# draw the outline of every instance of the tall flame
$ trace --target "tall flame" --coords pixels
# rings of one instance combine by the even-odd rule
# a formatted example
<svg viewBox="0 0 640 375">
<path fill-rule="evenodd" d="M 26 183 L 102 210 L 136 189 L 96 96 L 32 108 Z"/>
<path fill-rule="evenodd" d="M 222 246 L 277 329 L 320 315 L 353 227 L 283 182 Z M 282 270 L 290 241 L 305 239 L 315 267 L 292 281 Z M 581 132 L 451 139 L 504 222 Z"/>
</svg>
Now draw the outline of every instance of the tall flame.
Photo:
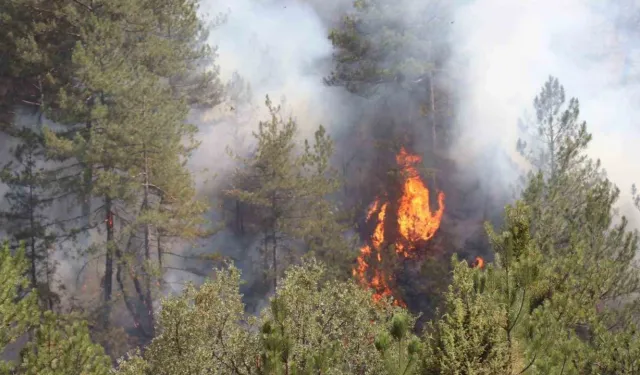
<svg viewBox="0 0 640 375">
<path fill-rule="evenodd" d="M 445 196 L 443 192 L 438 192 L 438 201 L 439 209 L 434 213 L 431 212 L 429 200 L 429 191 L 421 179 L 414 165 L 420 162 L 421 158 L 415 155 L 409 155 L 403 147 L 396 158 L 398 164 L 403 168 L 406 178 L 403 188 L 403 193 L 399 203 L 398 216 L 398 223 L 401 236 L 410 244 L 414 244 L 419 241 L 427 241 L 433 237 L 438 229 L 444 213 L 444 202 Z M 400 243 L 396 245 L 396 251 L 405 257 L 409 257 L 411 249 L 406 248 L 404 244 Z"/>
<path fill-rule="evenodd" d="M 402 189 L 402 194 L 395 205 L 376 199 L 373 203 L 367 215 L 367 221 L 371 220 L 376 212 L 375 219 L 375 228 L 369 240 L 370 244 L 365 244 L 360 251 L 360 255 L 357 260 L 357 265 L 353 270 L 354 276 L 362 283 L 374 289 L 374 300 L 379 300 L 383 297 L 393 296 L 389 283 L 393 281 L 393 277 L 387 274 L 382 267 L 383 255 L 382 249 L 384 244 L 394 244 L 396 255 L 402 258 L 410 258 L 416 250 L 418 243 L 430 240 L 439 229 L 445 207 L 444 203 L 445 195 L 442 191 L 438 193 L 438 208 L 435 212 L 431 211 L 428 189 L 420 177 L 415 165 L 421 162 L 420 156 L 409 154 L 403 147 L 395 158 L 402 170 L 404 179 Z M 385 219 L 388 211 L 395 208 L 397 220 L 397 235 L 395 239 L 386 237 Z M 396 304 L 404 306 L 403 302 L 396 298 Z M 375 263 L 379 267 L 372 267 Z M 372 257 L 375 250 L 375 258 Z"/>
</svg>

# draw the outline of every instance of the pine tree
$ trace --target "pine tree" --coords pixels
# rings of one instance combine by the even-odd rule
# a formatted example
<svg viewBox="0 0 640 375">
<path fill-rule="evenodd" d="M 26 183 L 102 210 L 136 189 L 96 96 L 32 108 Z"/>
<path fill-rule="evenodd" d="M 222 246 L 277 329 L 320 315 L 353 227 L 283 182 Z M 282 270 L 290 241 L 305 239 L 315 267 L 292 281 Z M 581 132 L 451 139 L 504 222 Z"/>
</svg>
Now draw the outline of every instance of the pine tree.
<svg viewBox="0 0 640 375">
<path fill-rule="evenodd" d="M 113 276 L 137 325 L 145 336 L 153 337 L 153 286 L 160 283 L 163 242 L 171 238 L 189 238 L 204 233 L 197 228 L 203 222 L 199 217 L 206 207 L 194 201 L 193 182 L 185 167 L 186 158 L 197 144 L 194 140 L 195 127 L 185 123 L 189 104 L 214 104 L 218 91 L 212 91 L 200 96 L 206 89 L 217 87 L 216 74 L 188 72 L 209 56 L 210 50 L 202 45 L 203 26 L 196 13 L 197 6 L 195 1 L 167 1 L 151 3 L 144 1 L 107 1 L 84 6 L 80 3 L 67 7 L 65 15 L 77 25 L 77 40 L 72 51 L 73 78 L 63 86 L 47 114 L 67 127 L 63 132 L 48 130 L 45 137 L 49 156 L 70 165 L 58 177 L 57 193 L 77 196 L 83 205 L 82 224 L 78 221 L 78 230 L 84 231 L 102 227 L 107 236 L 103 243 L 94 243 L 90 250 L 105 254 L 105 275 L 102 282 L 104 307 L 101 321 L 107 326 L 113 301 Z M 127 288 L 133 289 L 134 297 L 127 296 Z M 132 287 L 127 287 L 126 273 Z"/>
<path fill-rule="evenodd" d="M 7 211 L 0 213 L 6 221 L 5 226 L 12 239 L 12 247 L 17 249 L 24 240 L 27 250 L 27 256 L 30 262 L 29 275 L 31 287 L 39 291 L 47 308 L 52 309 L 56 301 L 56 297 L 52 289 L 53 264 L 49 257 L 51 246 L 55 240 L 55 234 L 51 227 L 53 223 L 45 211 L 50 205 L 52 201 L 45 193 L 49 179 L 45 169 L 40 166 L 44 152 L 42 138 L 37 132 L 28 128 L 22 128 L 15 133 L 20 142 L 12 151 L 13 159 L 4 165 L 0 175 L 0 180 L 8 186 L 9 190 L 4 197 L 9 206 Z"/>
<path fill-rule="evenodd" d="M 332 30 L 329 37 L 336 49 L 335 58 L 337 67 L 326 80 L 328 84 L 344 86 L 351 92 L 366 96 L 374 95 L 380 87 L 389 84 L 410 85 L 414 82 L 430 77 L 429 72 L 433 73 L 438 56 L 444 54 L 443 33 L 447 33 L 442 22 L 448 9 L 437 2 L 430 1 L 417 4 L 410 4 L 404 1 L 390 6 L 381 0 L 354 0 L 354 11 L 344 17 L 339 28 Z"/>
<path fill-rule="evenodd" d="M 419 358 L 423 351 L 422 344 L 419 339 L 412 334 L 411 330 L 415 323 L 415 319 L 409 315 L 405 310 L 394 314 L 389 323 L 387 329 L 379 334 L 376 338 L 374 344 L 376 348 L 382 356 L 387 374 L 398 374 L 398 375 L 419 373 Z"/>
<path fill-rule="evenodd" d="M 445 295 L 444 315 L 426 326 L 425 349 L 422 364 L 424 374 L 513 374 L 514 350 L 509 345 L 507 337 L 507 318 L 511 311 L 496 298 L 496 294 L 488 286 L 491 271 L 482 271 L 470 268 L 465 261 L 460 262 L 455 255 L 453 259 L 453 281 Z"/>
<path fill-rule="evenodd" d="M 23 248 L 19 248 L 15 255 L 11 255 L 9 248 L 6 244 L 0 252 L 0 319 L 2 323 L 0 330 L 0 354 L 10 344 L 29 333 L 30 340 L 21 351 L 18 361 L 8 362 L 0 361 L 0 373 L 33 375 L 38 374 L 62 375 L 77 373 L 92 375 L 108 374 L 111 368 L 110 359 L 105 356 L 101 347 L 91 342 L 86 324 L 73 316 L 64 317 L 49 311 L 39 309 L 37 291 L 28 288 L 29 280 L 25 273 L 29 266 Z"/>
<path fill-rule="evenodd" d="M 582 357 L 584 364 L 580 369 L 582 374 L 593 374 L 612 375 L 616 374 L 627 375 L 637 374 L 640 370 L 640 338 L 638 335 L 636 325 L 632 325 L 623 331 L 617 332 L 610 332 L 605 329 L 598 333 L 599 339 L 594 343 L 595 349 Z"/>
<path fill-rule="evenodd" d="M 537 115 L 535 132 L 544 136 L 527 155 L 535 170 L 528 177 L 522 200 L 530 207 L 531 239 L 542 255 L 538 269 L 545 270 L 543 287 L 531 302 L 532 330 L 542 340 L 533 339 L 532 344 L 539 352 L 532 370 L 539 373 L 552 373 L 560 370 L 566 373 L 583 373 L 590 365 L 590 357 L 599 351 L 597 342 L 611 334 L 623 332 L 631 328 L 632 316 L 639 302 L 635 296 L 640 285 L 640 278 L 633 266 L 638 244 L 637 233 L 628 230 L 626 217 L 616 218 L 614 208 L 620 192 L 605 176 L 598 162 L 586 157 L 585 150 L 591 138 L 584 122 L 578 123 L 579 106 L 577 100 L 571 99 L 568 107 L 564 107 L 564 90 L 555 78 L 550 78 L 534 103 Z"/>
<path fill-rule="evenodd" d="M 355 0 L 351 11 L 344 17 L 338 27 L 331 30 L 329 37 L 334 47 L 335 70 L 325 79 L 326 84 L 345 87 L 349 92 L 370 99 L 372 117 L 365 122 L 369 126 L 373 123 L 373 134 L 376 140 L 385 143 L 394 138 L 401 138 L 405 142 L 409 142 L 418 135 L 413 132 L 416 125 L 425 122 L 424 126 L 429 130 L 429 150 L 434 153 L 444 145 L 450 128 L 446 126 L 451 112 L 450 91 L 446 88 L 450 80 L 444 64 L 449 54 L 448 37 L 450 26 L 449 21 L 452 7 L 441 1 L 422 1 L 418 3 L 404 0 L 392 5 L 380 0 Z M 360 141 L 350 139 L 346 142 Z"/>
<path fill-rule="evenodd" d="M 254 155 L 247 159 L 240 159 L 244 167 L 237 171 L 233 187 L 226 192 L 227 196 L 239 201 L 251 210 L 254 229 L 259 235 L 260 249 L 270 270 L 268 277 L 275 289 L 284 269 L 306 250 L 311 250 L 324 259 L 333 259 L 344 267 L 348 255 L 349 245 L 344 236 L 346 227 L 339 222 L 339 213 L 334 205 L 327 200 L 339 187 L 334 170 L 328 165 L 332 150 L 332 143 L 322 126 L 316 133 L 313 145 L 306 140 L 302 151 L 296 147 L 297 125 L 293 119 L 283 120 L 280 116 L 278 107 L 274 107 L 267 96 L 266 104 L 271 114 L 271 120 L 259 123 L 259 130 L 255 134 L 257 145 Z"/>
<path fill-rule="evenodd" d="M 546 309 L 535 310 L 540 300 L 545 298 L 549 287 L 548 281 L 552 272 L 543 265 L 541 253 L 530 235 L 530 209 L 520 201 L 513 206 L 507 206 L 505 210 L 505 223 L 502 232 L 497 234 L 487 222 L 486 231 L 495 253 L 495 264 L 487 268 L 486 275 L 481 281 L 495 305 L 500 307 L 499 311 L 501 344 L 504 350 L 506 373 L 515 374 L 536 369 L 536 360 L 545 357 L 540 353 L 548 343 L 548 333 L 561 328 L 556 325 L 545 326 L 540 324 L 534 330 L 535 319 L 548 321 L 549 314 Z"/>
<path fill-rule="evenodd" d="M 111 373 L 112 368 L 110 358 L 105 355 L 102 347 L 92 342 L 86 322 L 72 316 L 62 317 L 47 310 L 44 315 L 33 340 L 23 350 L 21 354 L 21 363 L 17 373 L 27 375 L 38 375 L 42 374 L 55 375 L 81 374 L 96 375 L 106 375 Z"/>
<path fill-rule="evenodd" d="M 31 271 L 32 285 L 37 275 L 40 279 L 38 285 L 42 299 L 51 309 L 57 297 L 52 291 L 51 280 L 52 266 L 48 260 L 48 251 L 52 250 L 56 235 L 61 239 L 72 237 L 73 233 L 62 233 L 65 229 L 60 227 L 62 221 L 50 214 L 45 221 L 42 213 L 48 206 L 63 199 L 47 190 L 47 183 L 56 173 L 43 166 L 49 161 L 45 154 L 40 129 L 48 109 L 57 107 L 56 101 L 57 93 L 63 84 L 71 81 L 71 51 L 78 36 L 76 24 L 69 17 L 71 7 L 70 2 L 63 0 L 44 1 L 40 0 L 6 0 L 0 12 L 5 32 L 0 36 L 3 58 L 0 64 L 0 75 L 4 85 L 0 92 L 0 134 L 18 142 L 12 156 L 17 163 L 3 165 L 3 181 L 13 188 L 7 196 L 10 206 L 6 214 L 17 222 L 25 224 L 19 233 L 9 225 L 4 226 L 14 233 L 14 238 L 27 240 L 32 264 Z M 36 126 L 22 125 L 25 119 L 37 118 Z"/>
<path fill-rule="evenodd" d="M 520 139 L 517 144 L 517 148 L 521 154 L 527 158 L 535 169 L 543 173 L 548 179 L 578 166 L 587 160 L 583 152 L 591 140 L 591 136 L 587 131 L 585 122 L 579 122 L 579 101 L 572 97 L 567 105 L 564 88 L 555 77 L 549 77 L 538 96 L 534 99 L 535 120 L 521 120 L 520 128 L 529 134 L 525 139 Z"/>
<path fill-rule="evenodd" d="M 638 278 L 630 267 L 637 248 L 637 235 L 627 229 L 627 219 L 621 216 L 616 222 L 614 206 L 619 196 L 619 189 L 610 182 L 601 168 L 599 160 L 594 161 L 586 156 L 585 151 L 591 139 L 584 122 L 578 123 L 579 106 L 576 99 L 571 100 L 568 107 L 564 108 L 564 90 L 555 78 L 550 78 L 535 102 L 536 111 L 540 114 L 538 124 L 534 130 L 546 137 L 543 141 L 537 144 L 534 152 L 527 155 L 536 169 L 529 176 L 523 195 L 523 201 L 531 207 L 534 237 L 544 255 L 550 258 L 575 256 L 577 241 L 585 253 L 580 260 L 589 264 L 615 260 L 619 268 L 610 276 L 613 286 L 606 299 L 615 299 L 622 295 L 632 293 L 640 284 Z"/>
<path fill-rule="evenodd" d="M 11 129 L 17 117 L 23 114 L 23 109 L 41 111 L 48 106 L 54 106 L 56 94 L 62 85 L 69 80 L 71 70 L 71 50 L 78 35 L 75 22 L 67 17 L 71 6 L 68 0 L 5 0 L 0 11 L 4 32 L 0 37 L 3 57 L 0 63 L 0 75 L 2 82 L 0 93 L 0 131 L 11 133 Z"/>
</svg>

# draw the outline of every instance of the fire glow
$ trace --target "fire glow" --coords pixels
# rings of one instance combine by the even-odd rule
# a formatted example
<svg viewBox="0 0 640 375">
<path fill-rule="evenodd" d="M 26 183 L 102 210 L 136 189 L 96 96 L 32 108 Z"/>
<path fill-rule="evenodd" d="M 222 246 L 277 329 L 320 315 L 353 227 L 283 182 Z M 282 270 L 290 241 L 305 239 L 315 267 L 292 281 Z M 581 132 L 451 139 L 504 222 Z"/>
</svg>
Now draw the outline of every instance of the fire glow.
<svg viewBox="0 0 640 375">
<path fill-rule="evenodd" d="M 483 269 L 484 267 L 484 260 L 482 257 L 478 256 L 475 259 L 474 263 L 473 261 L 473 266 L 474 268 Z"/>
<path fill-rule="evenodd" d="M 362 247 L 353 274 L 360 282 L 374 290 L 374 300 L 393 296 L 390 284 L 393 280 L 393 276 L 384 271 L 383 262 L 383 257 L 393 255 L 393 252 L 383 252 L 384 246 L 393 245 L 396 256 L 402 259 L 412 258 L 420 245 L 432 238 L 439 228 L 444 212 L 445 207 L 444 203 L 445 195 L 442 191 L 437 194 L 438 209 L 432 213 L 429 200 L 429 190 L 420 176 L 415 166 L 422 161 L 420 156 L 409 154 L 403 147 L 396 156 L 396 161 L 402 171 L 403 181 L 400 198 L 394 204 L 379 198 L 374 201 L 367 215 L 367 221 L 375 220 L 375 226 L 367 244 Z M 397 217 L 396 227 L 390 231 L 385 226 L 385 218 L 391 214 L 390 210 L 395 210 L 393 217 Z M 406 306 L 401 300 L 395 298 L 395 305 Z M 395 238 L 387 238 L 388 233 L 396 233 Z"/>
</svg>

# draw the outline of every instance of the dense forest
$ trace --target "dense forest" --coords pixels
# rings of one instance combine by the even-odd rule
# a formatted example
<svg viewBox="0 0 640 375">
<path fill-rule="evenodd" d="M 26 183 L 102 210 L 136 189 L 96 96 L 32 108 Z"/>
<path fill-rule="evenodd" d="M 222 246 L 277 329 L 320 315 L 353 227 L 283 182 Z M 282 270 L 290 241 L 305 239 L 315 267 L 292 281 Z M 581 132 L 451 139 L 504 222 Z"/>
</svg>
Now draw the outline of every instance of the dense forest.
<svg viewBox="0 0 640 375">
<path fill-rule="evenodd" d="M 503 90 L 527 91 L 506 79 L 498 81 L 482 56 L 492 42 L 478 37 L 464 45 L 460 35 L 476 31 L 453 24 L 478 17 L 478 36 L 491 35 L 480 8 L 500 1 L 367 0 L 0 0 L 0 322 L 0 374 L 95 375 L 284 374 L 640 374 L 640 273 L 637 266 L 638 232 L 633 217 L 640 209 L 640 194 L 626 182 L 640 177 L 629 164 L 603 164 L 593 147 L 598 135 L 583 117 L 590 112 L 550 69 L 520 113 L 497 114 L 491 103 Z M 614 11 L 588 0 L 570 0 L 608 18 L 622 48 L 632 48 L 640 4 L 621 0 Z M 624 57 L 623 82 L 636 82 L 630 55 Z M 588 58 L 599 62 L 617 55 L 606 52 Z M 576 43 L 570 53 L 573 62 L 580 48 Z M 526 66 L 510 77 L 527 76 Z M 638 125 L 626 137 L 637 140 Z M 260 34 L 244 33 L 248 24 Z"/>
</svg>

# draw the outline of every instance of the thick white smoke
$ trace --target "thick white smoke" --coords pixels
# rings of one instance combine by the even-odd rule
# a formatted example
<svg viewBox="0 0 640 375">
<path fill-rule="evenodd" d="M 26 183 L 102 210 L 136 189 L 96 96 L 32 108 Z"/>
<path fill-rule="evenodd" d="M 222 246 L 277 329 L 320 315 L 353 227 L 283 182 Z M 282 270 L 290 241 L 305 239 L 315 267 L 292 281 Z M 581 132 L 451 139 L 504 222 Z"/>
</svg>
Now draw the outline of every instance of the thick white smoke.
<svg viewBox="0 0 640 375">
<path fill-rule="evenodd" d="M 552 1 L 548 0 L 476 0 L 459 7 L 453 24 L 455 57 L 452 61 L 453 67 L 463 74 L 463 83 L 460 87 L 462 97 L 459 118 L 464 127 L 456 150 L 463 160 L 473 160 L 490 148 L 499 145 L 514 154 L 517 137 L 517 119 L 526 111 L 532 112 L 533 99 L 549 75 L 556 76 L 565 87 L 568 97 L 577 97 L 581 104 L 581 114 L 594 138 L 590 149 L 591 157 L 600 158 L 612 181 L 620 187 L 622 198 L 620 204 L 622 212 L 639 224 L 638 212 L 630 206 L 630 188 L 632 183 L 640 180 L 639 149 L 636 144 L 640 141 L 639 80 L 633 81 L 633 52 L 638 50 L 629 36 L 636 31 L 621 23 L 621 16 L 630 10 L 605 2 L 600 3 L 583 0 Z M 497 166 L 503 182 L 515 180 L 513 170 Z"/>
<path fill-rule="evenodd" d="M 200 5 L 201 12 L 211 19 L 223 13 L 223 22 L 211 31 L 209 43 L 217 47 L 218 57 L 216 62 L 220 69 L 222 81 L 235 83 L 233 88 L 228 92 L 225 103 L 213 110 L 197 114 L 196 122 L 200 125 L 202 146 L 194 158 L 192 165 L 197 168 L 213 167 L 218 172 L 223 172 L 229 165 L 229 158 L 223 153 L 228 145 L 236 152 L 242 152 L 253 140 L 251 133 L 256 130 L 259 121 L 270 119 L 264 103 L 265 96 L 269 95 L 274 105 L 283 105 L 283 113 L 285 117 L 290 115 L 297 119 L 301 137 L 311 137 L 319 125 L 335 129 L 344 121 L 347 108 L 345 96 L 340 89 L 328 87 L 323 84 L 323 78 L 329 74 L 331 67 L 332 46 L 328 38 L 329 30 L 319 15 L 309 3 L 290 0 L 203 0 Z"/>
</svg>

